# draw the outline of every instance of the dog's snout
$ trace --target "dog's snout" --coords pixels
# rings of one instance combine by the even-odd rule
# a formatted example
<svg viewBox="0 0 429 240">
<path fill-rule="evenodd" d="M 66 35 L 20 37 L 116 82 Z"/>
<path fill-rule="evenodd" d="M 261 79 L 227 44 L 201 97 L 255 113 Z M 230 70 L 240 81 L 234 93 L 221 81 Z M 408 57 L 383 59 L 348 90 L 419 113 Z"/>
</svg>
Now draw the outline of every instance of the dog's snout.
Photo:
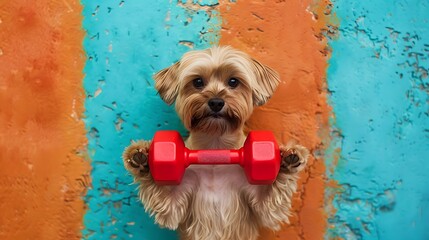
<svg viewBox="0 0 429 240">
<path fill-rule="evenodd" d="M 223 99 L 219 98 L 213 98 L 209 100 L 208 103 L 209 106 L 212 111 L 217 112 L 222 111 L 220 110 L 224 107 L 225 103 Z"/>
</svg>

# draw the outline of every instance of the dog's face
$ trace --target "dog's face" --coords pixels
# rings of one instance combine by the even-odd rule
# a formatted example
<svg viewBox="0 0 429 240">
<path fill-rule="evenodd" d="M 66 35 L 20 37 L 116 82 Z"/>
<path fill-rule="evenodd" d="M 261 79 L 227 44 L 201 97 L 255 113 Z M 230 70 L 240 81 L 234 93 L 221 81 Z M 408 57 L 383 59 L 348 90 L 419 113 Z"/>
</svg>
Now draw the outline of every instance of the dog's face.
<svg viewBox="0 0 429 240">
<path fill-rule="evenodd" d="M 176 110 L 186 128 L 192 132 L 198 131 L 210 134 L 220 134 L 234 131 L 242 128 L 245 122 L 250 116 L 254 107 L 264 104 L 272 95 L 279 82 L 279 76 L 275 71 L 251 58 L 246 54 L 228 47 L 215 47 L 200 51 L 192 51 L 185 54 L 180 61 L 168 68 L 162 70 L 155 75 L 155 87 L 164 101 L 169 104 L 175 102 Z"/>
</svg>

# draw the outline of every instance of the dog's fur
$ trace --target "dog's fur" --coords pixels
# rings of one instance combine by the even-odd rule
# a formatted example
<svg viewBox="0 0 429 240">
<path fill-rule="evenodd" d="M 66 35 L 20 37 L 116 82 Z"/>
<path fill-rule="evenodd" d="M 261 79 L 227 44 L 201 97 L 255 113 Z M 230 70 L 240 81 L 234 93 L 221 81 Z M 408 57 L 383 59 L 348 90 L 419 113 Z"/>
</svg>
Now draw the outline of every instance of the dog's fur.
<svg viewBox="0 0 429 240">
<path fill-rule="evenodd" d="M 146 210 L 155 217 L 155 221 L 161 226 L 171 229 L 178 229 L 182 239 L 238 239 L 253 240 L 258 238 L 258 228 L 264 227 L 274 230 L 279 230 L 283 221 L 288 222 L 293 194 L 297 186 L 297 173 L 303 169 L 307 161 L 308 150 L 300 145 L 290 144 L 281 146 L 282 159 L 280 172 L 272 185 L 250 185 L 241 167 L 237 165 L 192 165 L 187 168 L 181 184 L 176 186 L 163 186 L 155 184 L 148 169 L 146 158 L 151 141 L 139 141 L 131 144 L 125 151 L 123 156 L 125 166 L 140 186 L 140 198 Z M 246 136 L 243 131 L 245 122 L 251 115 L 255 106 L 263 105 L 271 96 L 279 83 L 279 76 L 275 71 L 239 51 L 229 47 L 214 47 L 201 51 L 193 51 L 186 53 L 180 61 L 156 74 L 155 79 L 155 86 L 163 100 L 169 104 L 175 103 L 176 111 L 190 133 L 185 145 L 191 149 L 239 149 L 243 144 Z M 214 114 L 207 102 L 214 97 L 225 100 L 225 105 L 218 114 Z M 232 87 L 227 83 L 232 77 L 240 81 L 237 87 Z M 203 80 L 205 86 L 196 88 L 193 81 L 199 78 Z M 145 162 L 137 162 L 135 157 L 138 152 L 143 153 Z"/>
</svg>

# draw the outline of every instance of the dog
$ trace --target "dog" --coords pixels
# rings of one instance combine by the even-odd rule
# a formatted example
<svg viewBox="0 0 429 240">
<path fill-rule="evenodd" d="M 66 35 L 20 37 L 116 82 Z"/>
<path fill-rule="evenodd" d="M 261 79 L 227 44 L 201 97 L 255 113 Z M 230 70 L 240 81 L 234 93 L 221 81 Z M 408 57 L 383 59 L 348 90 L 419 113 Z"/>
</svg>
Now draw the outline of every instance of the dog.
<svg viewBox="0 0 429 240">
<path fill-rule="evenodd" d="M 287 223 L 290 215 L 292 196 L 296 191 L 298 174 L 306 165 L 309 152 L 305 147 L 292 143 L 280 146 L 281 156 L 281 165 L 279 174 L 272 185 L 253 185 L 249 184 L 242 168 L 238 165 L 192 165 L 187 168 L 180 185 L 168 186 L 155 184 L 149 171 L 148 156 L 150 141 L 137 141 L 125 149 L 123 156 L 125 168 L 133 175 L 135 182 L 139 184 L 139 196 L 146 210 L 160 226 L 178 231 L 181 239 L 188 240 L 204 239 L 209 240 L 225 239 L 232 240 L 257 240 L 260 227 L 278 231 L 283 223 Z M 155 87 L 162 99 L 168 104 L 174 104 L 178 115 L 189 133 L 184 145 L 190 149 L 237 149 L 242 147 L 246 137 L 244 131 L 245 122 L 249 119 L 255 107 L 265 104 L 274 92 L 280 81 L 278 74 L 272 69 L 240 51 L 227 46 L 216 46 L 205 50 L 191 51 L 183 55 L 180 61 L 154 75 Z"/>
</svg>

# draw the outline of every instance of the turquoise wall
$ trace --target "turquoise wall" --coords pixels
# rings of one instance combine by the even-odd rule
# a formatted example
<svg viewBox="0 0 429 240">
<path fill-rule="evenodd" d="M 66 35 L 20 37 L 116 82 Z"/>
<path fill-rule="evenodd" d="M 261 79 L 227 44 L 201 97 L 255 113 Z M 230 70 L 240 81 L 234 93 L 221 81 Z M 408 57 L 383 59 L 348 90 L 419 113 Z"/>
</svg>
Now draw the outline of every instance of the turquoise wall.
<svg viewBox="0 0 429 240">
<path fill-rule="evenodd" d="M 330 101 L 333 108 L 333 140 L 330 151 L 334 148 L 340 149 L 338 164 L 327 173 L 330 179 L 338 182 L 339 187 L 328 189 L 328 194 L 335 199 L 327 205 L 336 209 L 336 213 L 330 216 L 326 239 L 341 237 L 345 239 L 422 239 L 429 239 L 429 104 L 429 81 L 428 77 L 429 59 L 429 1 L 425 0 L 396 1 L 370 0 L 365 1 L 337 0 L 333 2 L 335 13 L 341 22 L 337 38 L 330 41 L 332 56 L 329 62 L 328 77 L 328 87 L 331 94 Z"/>
<path fill-rule="evenodd" d="M 127 239 L 134 236 L 140 239 L 175 239 L 175 232 L 159 229 L 147 215 L 137 197 L 136 185 L 130 185 L 132 178 L 124 169 L 121 158 L 122 151 L 129 144 L 131 139 L 150 139 L 156 130 L 165 129 L 181 129 L 182 133 L 186 134 L 173 108 L 164 104 L 154 90 L 152 76 L 156 72 L 174 63 L 188 50 L 205 48 L 217 41 L 218 22 L 215 11 L 191 10 L 188 5 L 179 4 L 173 1 L 119 1 L 83 0 L 84 10 L 84 18 L 83 27 L 87 33 L 84 43 L 84 47 L 88 59 L 84 70 L 85 74 L 84 85 L 87 96 L 85 106 L 85 123 L 88 130 L 89 150 L 92 168 L 92 185 L 85 198 L 88 208 L 84 221 L 83 238 L 88 239 Z M 209 1 L 203 5 L 209 6 L 216 3 Z"/>
</svg>

